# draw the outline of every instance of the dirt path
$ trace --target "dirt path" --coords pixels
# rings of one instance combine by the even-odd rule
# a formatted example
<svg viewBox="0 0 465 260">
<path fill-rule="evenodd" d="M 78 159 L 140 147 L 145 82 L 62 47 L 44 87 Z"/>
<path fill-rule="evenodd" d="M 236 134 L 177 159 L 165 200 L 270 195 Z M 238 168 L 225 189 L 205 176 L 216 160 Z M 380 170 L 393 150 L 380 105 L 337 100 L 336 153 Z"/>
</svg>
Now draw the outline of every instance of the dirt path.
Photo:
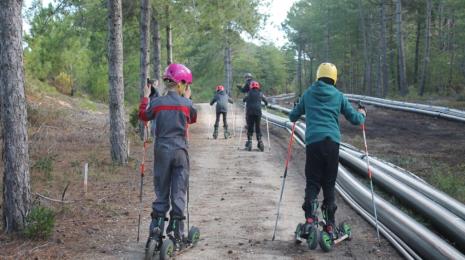
<svg viewBox="0 0 465 260">
<path fill-rule="evenodd" d="M 201 239 L 197 246 L 176 259 L 335 259 L 365 259 L 369 258 L 398 259 L 398 255 L 384 239 L 381 252 L 376 255 L 373 251 L 375 244 L 375 231 L 355 213 L 338 197 L 338 220 L 346 220 L 351 223 L 354 231 L 354 240 L 339 245 L 332 253 L 324 253 L 319 249 L 310 252 L 306 246 L 295 246 L 293 242 L 293 234 L 296 224 L 303 220 L 301 207 L 304 187 L 303 171 L 304 167 L 304 150 L 296 145 L 289 170 L 278 229 L 276 242 L 270 241 L 272 234 L 283 168 L 288 135 L 285 131 L 273 128 L 272 133 L 272 152 L 242 151 L 243 142 L 240 143 L 241 151 L 236 147 L 238 137 L 228 140 L 221 139 L 215 140 L 207 139 L 207 131 L 210 132 L 208 119 L 214 119 L 208 115 L 210 111 L 206 105 L 199 105 L 199 122 L 191 128 L 191 172 L 190 181 L 191 188 L 190 205 L 191 223 L 199 227 L 201 231 Z M 136 250 L 132 250 L 129 257 L 142 257 L 142 244 Z M 144 219 L 144 223 L 148 223 L 148 219 Z M 237 122 L 242 117 L 238 115 Z M 222 132 L 220 127 L 220 137 Z"/>
</svg>

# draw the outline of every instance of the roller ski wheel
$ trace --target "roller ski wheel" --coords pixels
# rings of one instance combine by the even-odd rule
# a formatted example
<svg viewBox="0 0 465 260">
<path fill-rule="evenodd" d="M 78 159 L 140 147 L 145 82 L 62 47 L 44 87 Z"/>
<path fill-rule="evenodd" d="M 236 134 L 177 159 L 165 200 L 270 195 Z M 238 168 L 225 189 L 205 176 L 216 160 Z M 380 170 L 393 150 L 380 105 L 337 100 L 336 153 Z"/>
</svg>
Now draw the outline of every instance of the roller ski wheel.
<svg viewBox="0 0 465 260">
<path fill-rule="evenodd" d="M 302 225 L 303 224 L 299 223 L 296 228 L 294 235 L 294 238 L 295 244 L 301 244 L 302 242 L 302 236 L 301 238 L 302 230 Z"/>
<path fill-rule="evenodd" d="M 318 228 L 315 226 L 311 226 L 308 231 L 307 243 L 308 247 L 310 250 L 314 250 L 317 248 L 318 244 L 318 234 L 319 236 Z"/>
<path fill-rule="evenodd" d="M 192 226 L 189 231 L 188 236 L 188 241 L 191 246 L 196 246 L 196 245 L 200 238 L 200 231 L 197 227 L 193 226 Z"/>
<path fill-rule="evenodd" d="M 261 141 L 259 141 L 257 147 L 261 152 L 263 152 L 265 147 L 264 146 L 263 142 Z"/>
<path fill-rule="evenodd" d="M 167 239 L 165 240 L 164 240 L 160 249 L 160 260 L 164 260 L 169 259 L 174 256 L 174 252 L 175 248 L 173 241 L 171 239 Z"/>
<path fill-rule="evenodd" d="M 342 222 L 339 227 L 340 233 L 343 235 L 341 236 L 346 235 L 347 235 L 347 238 L 346 239 L 350 241 L 352 238 L 351 226 L 348 224 L 343 222 L 343 224 Z"/>
<path fill-rule="evenodd" d="M 330 234 L 325 231 L 321 231 L 320 236 L 319 243 L 321 248 L 324 252 L 328 252 L 332 250 L 333 246 L 333 240 Z"/>
<path fill-rule="evenodd" d="M 159 245 L 158 241 L 154 240 L 155 239 L 150 239 L 148 242 L 145 252 L 145 260 L 150 260 L 155 259 L 156 254 L 159 249 Z"/>
</svg>

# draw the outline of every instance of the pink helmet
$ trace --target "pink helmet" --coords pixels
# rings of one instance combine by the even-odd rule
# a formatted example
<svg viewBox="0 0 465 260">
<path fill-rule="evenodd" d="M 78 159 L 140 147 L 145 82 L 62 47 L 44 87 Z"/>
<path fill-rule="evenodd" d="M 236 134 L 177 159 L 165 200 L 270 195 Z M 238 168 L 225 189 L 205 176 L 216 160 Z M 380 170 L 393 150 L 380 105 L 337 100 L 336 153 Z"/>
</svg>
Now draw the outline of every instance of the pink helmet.
<svg viewBox="0 0 465 260">
<path fill-rule="evenodd" d="M 181 83 L 192 84 L 192 74 L 190 70 L 184 65 L 182 64 L 172 63 L 166 68 L 163 76 L 163 80 L 169 80 L 173 81 L 177 83 Z"/>
<path fill-rule="evenodd" d="M 216 86 L 216 91 L 224 91 L 224 86 L 223 85 L 220 85 Z"/>
<path fill-rule="evenodd" d="M 260 84 L 256 81 L 252 81 L 250 84 L 250 88 L 253 89 L 260 89 Z"/>
</svg>

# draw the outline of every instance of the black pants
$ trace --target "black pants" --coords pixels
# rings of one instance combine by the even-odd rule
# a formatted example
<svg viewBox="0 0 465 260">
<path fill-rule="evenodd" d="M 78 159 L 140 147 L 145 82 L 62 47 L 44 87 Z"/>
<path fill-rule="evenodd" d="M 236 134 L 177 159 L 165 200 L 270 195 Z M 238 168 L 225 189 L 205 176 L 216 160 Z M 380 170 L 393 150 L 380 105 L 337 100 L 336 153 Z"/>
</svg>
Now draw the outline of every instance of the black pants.
<svg viewBox="0 0 465 260">
<path fill-rule="evenodd" d="M 223 126 L 226 127 L 228 126 L 227 121 L 227 112 L 217 112 L 216 115 L 216 119 L 214 127 L 217 128 L 219 126 L 220 116 L 223 115 Z"/>
<path fill-rule="evenodd" d="M 261 116 L 259 115 L 247 115 L 246 118 L 248 131 L 247 132 L 248 137 L 252 138 L 254 130 L 255 127 L 255 129 L 257 140 L 260 140 L 262 135 L 261 134 L 260 124 L 261 120 Z"/>
<path fill-rule="evenodd" d="M 305 200 L 303 208 L 307 214 L 311 209 L 311 202 L 317 198 L 321 187 L 322 188 L 324 197 L 323 205 L 331 208 L 335 207 L 335 186 L 338 170 L 339 144 L 334 142 L 327 136 L 326 139 L 306 146 L 306 160 L 305 171 L 306 179 Z"/>
</svg>

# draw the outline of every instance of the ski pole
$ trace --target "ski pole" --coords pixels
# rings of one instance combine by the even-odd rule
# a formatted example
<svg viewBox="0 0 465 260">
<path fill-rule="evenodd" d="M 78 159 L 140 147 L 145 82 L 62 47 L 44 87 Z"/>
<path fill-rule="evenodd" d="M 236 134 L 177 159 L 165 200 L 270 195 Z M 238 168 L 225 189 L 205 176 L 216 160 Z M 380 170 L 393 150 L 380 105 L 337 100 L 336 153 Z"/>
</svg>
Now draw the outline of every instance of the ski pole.
<svg viewBox="0 0 465 260">
<path fill-rule="evenodd" d="M 289 160 L 290 162 L 292 143 L 293 145 L 294 134 L 296 123 L 295 121 L 292 126 L 291 134 L 288 146 L 287 159 L 286 157 L 285 168 L 282 182 L 280 196 L 278 204 L 276 221 L 274 227 L 272 241 L 276 240 L 275 239 L 276 230 L 278 222 L 279 217 L 280 207 L 282 200 L 285 183 L 285 182 L 287 175 Z"/>
<path fill-rule="evenodd" d="M 139 194 L 140 200 L 139 211 L 138 222 L 137 241 L 138 242 L 139 242 L 140 236 L 140 227 L 141 217 L 143 198 L 143 186 L 144 180 L 145 164 L 147 147 L 148 141 L 147 143 L 148 127 L 148 123 L 144 121 L 144 136 L 143 151 L 143 155 L 140 167 L 140 174 L 141 178 L 140 185 L 140 196 Z"/>
<path fill-rule="evenodd" d="M 187 204 L 186 202 L 187 206 L 187 230 L 190 230 L 189 219 L 189 192 L 190 186 L 188 182 L 187 187 Z"/>
<path fill-rule="evenodd" d="M 378 223 L 376 205 L 374 198 L 374 191 L 373 187 L 372 174 L 370 166 L 369 155 L 367 147 L 366 135 L 365 124 L 361 125 L 364 142 L 365 150 L 365 154 L 367 165 L 368 177 L 370 182 L 370 186 L 372 198 L 373 210 L 375 219 L 375 223 L 377 234 L 378 245 L 380 246 L 381 245 L 380 240 L 379 228 Z M 358 106 L 359 109 L 365 109 L 363 105 L 362 106 L 361 101 L 359 101 Z"/>
<path fill-rule="evenodd" d="M 266 119 L 267 135 L 269 150 L 270 152 L 271 150 L 270 136 L 269 129 L 269 124 L 268 115 L 269 115 L 268 113 L 267 106 L 265 106 L 265 111 L 267 114 Z"/>
</svg>

